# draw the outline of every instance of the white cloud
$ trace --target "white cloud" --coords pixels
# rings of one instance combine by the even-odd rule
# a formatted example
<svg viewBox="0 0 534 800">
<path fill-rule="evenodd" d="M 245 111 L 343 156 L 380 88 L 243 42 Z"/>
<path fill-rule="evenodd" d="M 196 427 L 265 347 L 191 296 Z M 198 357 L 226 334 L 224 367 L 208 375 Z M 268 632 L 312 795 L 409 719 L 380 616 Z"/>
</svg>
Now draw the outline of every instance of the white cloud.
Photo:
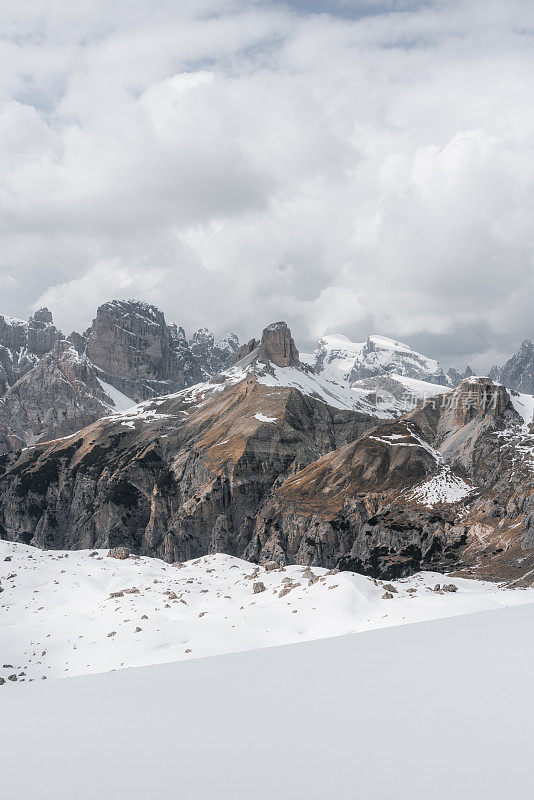
<svg viewBox="0 0 534 800">
<path fill-rule="evenodd" d="M 0 47 L 3 72 L 0 81 L 0 222 L 2 274 L 24 276 L 5 293 L 6 311 L 21 316 L 36 304 L 48 303 L 63 328 L 85 327 L 99 302 L 118 296 L 139 295 L 159 305 L 168 317 L 191 328 L 204 324 L 250 336 L 272 318 L 286 317 L 302 347 L 323 333 L 338 330 L 360 339 L 374 331 L 408 339 L 436 356 L 486 365 L 496 352 L 511 350 L 519 339 L 532 335 L 533 265 L 534 140 L 532 30 L 534 8 L 523 0 L 377 5 L 363 17 L 360 3 L 338 4 L 344 16 L 306 13 L 301 4 L 245 3 L 220 0 L 124 4 L 46 2 L 2 5 L 0 21 L 7 37 Z"/>
</svg>

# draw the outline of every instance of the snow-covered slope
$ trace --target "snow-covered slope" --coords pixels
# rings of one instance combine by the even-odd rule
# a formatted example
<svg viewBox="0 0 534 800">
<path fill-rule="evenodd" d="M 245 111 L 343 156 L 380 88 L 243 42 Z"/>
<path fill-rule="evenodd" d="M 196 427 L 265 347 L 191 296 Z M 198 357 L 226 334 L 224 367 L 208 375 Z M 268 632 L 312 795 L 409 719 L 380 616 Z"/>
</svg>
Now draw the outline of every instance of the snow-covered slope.
<svg viewBox="0 0 534 800">
<path fill-rule="evenodd" d="M 110 400 L 110 407 L 115 409 L 119 412 L 124 412 L 135 406 L 135 401 L 125 395 L 113 386 L 110 384 L 105 382 L 99 378 L 97 378 L 100 385 Z"/>
<path fill-rule="evenodd" d="M 460 501 L 472 493 L 475 488 L 457 475 L 452 472 L 447 464 L 442 464 L 440 471 L 426 480 L 418 484 L 412 489 L 405 493 L 406 498 L 415 502 L 427 508 L 432 508 L 437 505 L 455 503 Z"/>
<path fill-rule="evenodd" d="M 258 800 L 354 800 L 491 800 L 530 797 L 532 781 L 531 722 L 534 712 L 532 684 L 534 605 L 529 605 L 293 645 L 60 681 L 41 681 L 2 693 L 2 724 L 0 731 L 3 797 L 13 800 L 138 800 L 165 797 L 229 800 L 252 797 Z"/>
<path fill-rule="evenodd" d="M 375 392 L 359 387 L 352 387 L 324 376 L 306 372 L 297 367 L 282 367 L 272 366 L 270 370 L 258 375 L 259 382 L 268 386 L 294 387 L 304 394 L 320 400 L 336 408 L 358 411 L 386 419 L 395 416 L 394 410 L 388 405 L 376 404 Z"/>
<path fill-rule="evenodd" d="M 328 573 L 325 569 L 294 566 L 272 571 L 220 553 L 176 566 L 152 558 L 130 558 L 121 561 L 107 556 L 105 551 L 42 551 L 28 546 L 0 541 L 0 611 L 3 623 L 0 677 L 6 681 L 0 688 L 1 693 L 11 686 L 9 675 L 17 675 L 23 681 L 71 676 L 290 643 L 534 601 L 534 590 L 503 590 L 492 584 L 425 573 L 388 584 L 350 572 Z M 458 591 L 440 593 L 432 591 L 437 583 L 457 585 Z M 254 583 L 262 582 L 266 590 L 254 593 Z"/>
<path fill-rule="evenodd" d="M 375 335 L 370 336 L 366 342 L 357 343 L 340 334 L 323 336 L 313 354 L 306 354 L 300 358 L 312 367 L 315 373 L 334 380 L 351 384 L 356 381 L 379 375 L 388 375 L 394 373 L 411 378 L 445 386 L 447 380 L 438 362 L 415 351 L 406 344 L 386 337 Z"/>
<path fill-rule="evenodd" d="M 534 395 L 519 393 L 514 391 L 510 391 L 511 400 L 514 408 L 524 420 L 526 433 L 528 431 L 528 427 L 534 420 Z"/>
<path fill-rule="evenodd" d="M 194 407 L 207 398 L 253 376 L 263 385 L 295 388 L 305 395 L 315 398 L 335 408 L 356 411 L 383 419 L 392 419 L 410 411 L 422 400 L 450 390 L 447 386 L 440 384 L 441 378 L 445 379 L 437 362 L 415 353 L 407 345 L 374 335 L 366 343 L 356 344 L 342 335 L 324 337 L 314 355 L 300 355 L 301 363 L 284 366 L 263 362 L 258 356 L 258 347 L 251 351 L 234 366 L 217 374 L 211 379 L 165 397 L 169 399 L 178 398 Z M 116 408 L 121 412 L 128 411 L 128 418 L 147 419 L 147 412 L 153 412 L 163 401 L 162 397 L 143 402 L 134 408 L 126 408 L 127 402 Z M 354 378 L 358 371 L 366 371 L 367 377 Z"/>
<path fill-rule="evenodd" d="M 348 382 L 350 374 L 356 361 L 361 355 L 365 343 L 357 343 L 352 341 L 347 337 L 341 334 L 332 334 L 321 338 L 316 349 L 312 354 L 300 354 L 301 361 L 312 367 L 315 373 L 332 380 Z"/>
<path fill-rule="evenodd" d="M 267 386 L 296 388 L 303 394 L 319 400 L 335 408 L 346 410 L 353 410 L 383 419 L 389 419 L 403 412 L 404 406 L 396 402 L 394 398 L 388 398 L 386 403 L 376 402 L 376 392 L 372 389 L 355 386 L 354 388 L 314 374 L 303 368 L 294 366 L 284 367 L 269 365 L 268 369 L 263 365 L 253 361 L 247 364 L 246 359 L 237 365 L 219 374 L 209 381 L 197 384 L 173 394 L 145 401 L 132 408 L 127 409 L 127 419 L 154 417 L 154 410 L 167 400 L 178 399 L 197 408 L 204 400 L 251 377 L 256 377 L 259 383 Z M 118 419 L 120 415 L 114 415 L 112 419 Z"/>
</svg>

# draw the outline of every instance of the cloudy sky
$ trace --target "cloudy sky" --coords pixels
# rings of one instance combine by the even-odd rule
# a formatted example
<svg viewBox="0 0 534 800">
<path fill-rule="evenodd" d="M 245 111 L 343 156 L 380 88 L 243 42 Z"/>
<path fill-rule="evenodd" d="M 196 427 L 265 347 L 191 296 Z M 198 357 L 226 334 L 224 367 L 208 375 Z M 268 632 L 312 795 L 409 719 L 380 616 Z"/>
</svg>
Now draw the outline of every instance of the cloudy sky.
<svg viewBox="0 0 534 800">
<path fill-rule="evenodd" d="M 395 336 L 448 363 L 483 369 L 512 352 L 523 338 L 534 337 L 534 107 L 534 4 L 530 0 L 342 1 L 247 2 L 238 0 L 3 0 L 0 12 L 0 312 L 26 317 L 33 309 L 46 304 L 63 330 L 86 328 L 98 304 L 115 297 L 139 297 L 154 303 L 188 331 L 207 324 L 219 335 L 231 329 L 247 339 L 269 321 L 286 319 L 303 349 L 326 332 L 341 332 L 359 341 L 372 332 Z"/>
</svg>

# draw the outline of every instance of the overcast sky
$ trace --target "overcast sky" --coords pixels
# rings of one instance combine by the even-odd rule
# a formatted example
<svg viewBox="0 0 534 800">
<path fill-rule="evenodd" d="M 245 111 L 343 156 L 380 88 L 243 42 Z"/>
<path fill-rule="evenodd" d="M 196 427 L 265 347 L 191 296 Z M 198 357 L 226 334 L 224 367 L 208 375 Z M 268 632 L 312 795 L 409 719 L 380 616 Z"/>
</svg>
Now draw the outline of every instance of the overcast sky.
<svg viewBox="0 0 534 800">
<path fill-rule="evenodd" d="M 0 16 L 0 312 L 26 317 L 33 309 L 47 304 L 63 331 L 86 328 L 98 304 L 116 297 L 138 297 L 154 303 L 190 332 L 201 325 L 249 338 L 270 321 L 286 319 L 303 350 L 325 333 L 341 332 L 359 341 L 376 332 L 404 340 L 447 365 L 469 362 L 479 371 L 509 355 L 523 338 L 534 337 L 534 105 L 534 3 L 530 0 L 465 0 L 377 2 L 298 0 L 286 3 L 216 0 L 2 0 Z"/>
</svg>

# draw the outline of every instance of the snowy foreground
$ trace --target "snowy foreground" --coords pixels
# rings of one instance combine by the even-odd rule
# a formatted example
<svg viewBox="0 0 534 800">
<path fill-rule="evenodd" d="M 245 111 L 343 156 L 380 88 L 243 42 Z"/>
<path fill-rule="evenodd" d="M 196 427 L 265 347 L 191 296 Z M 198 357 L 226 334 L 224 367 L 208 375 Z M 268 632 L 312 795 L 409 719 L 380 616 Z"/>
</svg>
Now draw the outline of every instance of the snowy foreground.
<svg viewBox="0 0 534 800">
<path fill-rule="evenodd" d="M 532 784 L 531 731 L 534 703 L 531 687 L 534 658 L 534 605 L 523 606 L 287 646 L 58 681 L 41 681 L 0 694 L 0 739 L 2 796 L 14 800 L 146 800 L 152 798 L 291 800 L 354 800 L 486 800 L 530 797 Z"/>
<path fill-rule="evenodd" d="M 130 667 L 195 659 L 199 657 L 268 647 L 534 602 L 534 590 L 506 590 L 489 583 L 444 577 L 435 573 L 425 573 L 389 584 L 351 573 L 330 574 L 319 568 L 307 569 L 295 566 L 269 572 L 242 560 L 224 555 L 212 555 L 176 567 L 152 558 L 132 558 L 122 561 L 107 556 L 105 551 L 44 552 L 27 546 L 0 541 L 0 611 L 2 621 L 0 663 L 0 699 L 24 682 L 102 672 Z M 459 591 L 436 593 L 433 586 L 453 583 Z M 265 591 L 254 594 L 254 583 L 264 583 Z M 15 674 L 18 682 L 7 680 Z"/>
</svg>

